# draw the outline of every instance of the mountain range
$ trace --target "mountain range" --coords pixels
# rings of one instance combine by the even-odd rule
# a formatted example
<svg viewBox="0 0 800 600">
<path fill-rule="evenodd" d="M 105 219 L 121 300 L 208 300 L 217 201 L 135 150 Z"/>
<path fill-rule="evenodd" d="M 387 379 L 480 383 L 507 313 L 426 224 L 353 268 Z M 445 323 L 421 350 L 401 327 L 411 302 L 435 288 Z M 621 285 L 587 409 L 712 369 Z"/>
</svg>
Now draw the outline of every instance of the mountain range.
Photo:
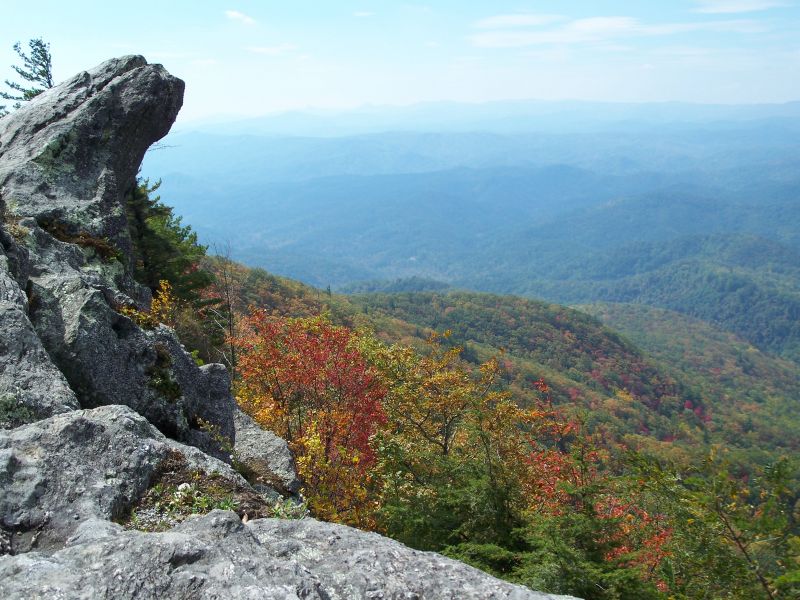
<svg viewBox="0 0 800 600">
<path fill-rule="evenodd" d="M 173 134 L 146 158 L 143 174 L 162 181 L 161 194 L 210 245 L 230 244 L 234 258 L 313 285 L 343 290 L 377 289 L 396 279 L 423 278 L 443 286 L 533 297 L 568 304 L 604 301 L 660 307 L 707 321 L 769 352 L 800 361 L 800 117 L 799 104 L 755 106 L 635 105 L 518 102 L 481 105 L 436 105 L 330 113 L 294 113 L 235 123 L 202 124 Z"/>
</svg>

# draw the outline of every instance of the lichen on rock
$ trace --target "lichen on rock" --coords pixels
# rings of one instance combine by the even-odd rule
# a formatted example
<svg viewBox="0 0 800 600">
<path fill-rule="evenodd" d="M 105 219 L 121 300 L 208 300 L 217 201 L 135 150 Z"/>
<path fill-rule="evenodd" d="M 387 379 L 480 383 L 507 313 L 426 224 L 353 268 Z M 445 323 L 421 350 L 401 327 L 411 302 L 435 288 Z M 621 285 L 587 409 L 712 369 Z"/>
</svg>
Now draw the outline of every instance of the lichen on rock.
<svg viewBox="0 0 800 600">
<path fill-rule="evenodd" d="M 109 61 L 48 91 L 0 122 L 0 213 L 13 212 L 15 227 L 23 225 L 29 230 L 22 241 L 8 232 L 1 238 L 4 254 L 24 252 L 29 262 L 26 274 L 10 268 L 8 275 L 37 299 L 27 307 L 17 301 L 25 314 L 15 314 L 20 332 L 28 322 L 35 333 L 23 337 L 47 352 L 43 362 L 58 381 L 68 383 L 58 405 L 72 409 L 124 403 L 146 417 L 166 435 L 223 456 L 218 444 L 196 425 L 200 420 L 213 424 L 220 433 L 233 439 L 233 403 L 225 370 L 211 366 L 199 370 L 169 330 L 144 331 L 115 309 L 120 305 L 144 306 L 149 294 L 131 278 L 131 246 L 123 197 L 135 184 L 136 173 L 147 148 L 167 133 L 182 103 L 184 83 L 168 74 L 160 65 L 148 65 L 142 57 L 130 56 Z M 31 399 L 26 405 L 43 417 L 59 412 L 55 406 L 41 411 L 42 399 Z"/>
</svg>

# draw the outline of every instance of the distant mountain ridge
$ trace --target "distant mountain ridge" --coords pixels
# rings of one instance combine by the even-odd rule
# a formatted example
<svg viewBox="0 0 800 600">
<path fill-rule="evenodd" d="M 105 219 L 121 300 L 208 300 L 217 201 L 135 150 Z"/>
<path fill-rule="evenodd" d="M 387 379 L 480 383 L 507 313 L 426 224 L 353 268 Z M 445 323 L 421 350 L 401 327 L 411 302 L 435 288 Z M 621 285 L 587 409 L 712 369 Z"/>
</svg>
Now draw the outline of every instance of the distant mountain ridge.
<svg viewBox="0 0 800 600">
<path fill-rule="evenodd" d="M 163 180 L 162 195 L 209 243 L 230 241 L 235 258 L 323 288 L 357 289 L 365 283 L 415 278 L 434 280 L 460 288 L 526 295 L 564 303 L 635 302 L 681 311 L 737 333 L 759 347 L 800 361 L 800 334 L 797 323 L 800 277 L 792 264 L 800 254 L 800 103 L 746 106 L 642 105 L 513 102 L 485 105 L 440 105 L 319 113 L 312 120 L 328 129 L 312 138 L 302 115 L 247 123 L 248 135 L 238 135 L 235 127 L 219 126 L 216 133 L 184 131 L 168 138 L 165 149 L 149 153 L 144 173 Z M 491 120 L 500 115 L 516 126 L 507 131 Z M 287 131 L 267 135 L 265 127 L 284 122 Z M 395 130 L 376 134 L 384 125 Z"/>
<path fill-rule="evenodd" d="M 393 131 L 415 131 L 463 132 L 488 131 L 505 134 L 527 131 L 561 133 L 627 129 L 640 130 L 667 123 L 713 123 L 724 126 L 730 122 L 800 118 L 800 102 L 740 105 L 732 104 L 702 104 L 679 102 L 627 103 L 575 101 L 508 100 L 481 103 L 431 102 L 397 106 L 365 106 L 348 109 L 310 109 L 281 112 L 249 118 L 223 117 L 179 124 L 178 131 L 200 131 L 230 135 L 273 135 L 334 137 Z"/>
</svg>

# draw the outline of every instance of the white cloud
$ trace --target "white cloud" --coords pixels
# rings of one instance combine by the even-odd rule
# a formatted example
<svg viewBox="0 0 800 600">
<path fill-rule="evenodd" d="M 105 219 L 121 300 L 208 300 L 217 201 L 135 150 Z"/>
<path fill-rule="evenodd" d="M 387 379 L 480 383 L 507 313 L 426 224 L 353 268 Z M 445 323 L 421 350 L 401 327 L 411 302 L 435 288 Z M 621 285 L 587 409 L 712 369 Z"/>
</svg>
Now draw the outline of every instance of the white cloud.
<svg viewBox="0 0 800 600">
<path fill-rule="evenodd" d="M 432 6 L 425 5 L 406 3 L 402 3 L 401 6 L 404 9 L 408 11 L 426 14 L 429 14 L 433 12 Z"/>
<path fill-rule="evenodd" d="M 264 46 L 250 47 L 249 50 L 254 53 L 270 56 L 279 56 L 284 55 L 298 49 L 298 46 L 293 44 L 285 43 L 273 46 Z"/>
<path fill-rule="evenodd" d="M 630 17 L 592 17 L 577 20 L 568 24 L 564 29 L 577 35 L 596 36 L 600 36 L 604 37 L 621 33 L 627 33 L 641 28 L 641 24 L 637 19 Z"/>
<path fill-rule="evenodd" d="M 354 17 L 361 18 L 365 18 L 370 17 L 375 15 L 375 13 L 374 12 L 366 11 L 355 11 L 353 14 Z"/>
<path fill-rule="evenodd" d="M 531 50 L 526 50 L 521 52 L 520 56 L 527 59 L 539 62 L 550 63 L 562 63 L 568 61 L 571 55 L 570 49 L 565 46 L 555 46 Z"/>
<path fill-rule="evenodd" d="M 726 14 L 752 12 L 761 11 L 777 7 L 788 6 L 788 3 L 777 0 L 695 0 L 700 5 L 694 12 L 710 14 Z"/>
<path fill-rule="evenodd" d="M 474 46 L 491 48 L 514 47 L 521 47 L 548 44 L 573 44 L 616 41 L 622 38 L 664 36 L 690 32 L 703 31 L 746 33 L 758 33 L 766 30 L 760 22 L 749 20 L 734 20 L 686 23 L 670 23 L 655 25 L 648 25 L 633 17 L 593 17 L 573 21 L 552 29 L 524 30 L 495 30 L 478 33 L 469 38 Z"/>
<path fill-rule="evenodd" d="M 232 10 L 226 10 L 225 13 L 226 17 L 230 20 L 236 21 L 246 25 L 256 25 L 256 20 L 249 16 L 245 14 L 238 11 Z"/>
<path fill-rule="evenodd" d="M 630 17 L 596 17 L 576 20 L 557 28 L 548 30 L 524 31 L 516 30 L 512 31 L 504 30 L 488 31 L 471 36 L 471 40 L 474 45 L 481 47 L 518 47 L 542 44 L 571 44 L 604 40 L 632 34 L 642 27 L 638 20 Z"/>
<path fill-rule="evenodd" d="M 494 16 L 478 21 L 474 26 L 481 29 L 492 29 L 518 27 L 527 27 L 545 25 L 564 19 L 564 17 L 557 15 L 549 15 L 525 13 L 507 14 Z"/>
</svg>

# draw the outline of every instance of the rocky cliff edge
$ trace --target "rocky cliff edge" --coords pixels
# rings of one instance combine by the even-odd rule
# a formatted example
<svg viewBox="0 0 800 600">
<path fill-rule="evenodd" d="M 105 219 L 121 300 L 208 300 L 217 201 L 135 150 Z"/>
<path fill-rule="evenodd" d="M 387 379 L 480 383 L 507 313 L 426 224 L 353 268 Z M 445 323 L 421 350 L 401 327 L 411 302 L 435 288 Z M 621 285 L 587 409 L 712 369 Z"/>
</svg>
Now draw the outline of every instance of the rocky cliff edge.
<svg viewBox="0 0 800 600">
<path fill-rule="evenodd" d="M 219 436 L 235 441 L 238 453 L 272 475 L 284 494 L 296 491 L 298 483 L 285 442 L 258 427 L 236 409 L 226 369 L 220 365 L 198 367 L 166 326 L 145 331 L 119 310 L 124 307 L 146 308 L 150 294 L 131 278 L 132 254 L 124 201 L 148 147 L 167 134 L 182 104 L 184 83 L 136 55 L 110 60 L 57 86 L 0 121 L 0 429 L 0 598 L 478 598 L 536 599 L 555 598 L 503 582 L 467 566 L 432 553 L 417 552 L 380 536 L 308 518 L 288 521 L 263 517 L 279 492 L 262 484 L 254 487 L 229 466 Z M 159 520 L 153 493 L 178 482 L 181 503 L 200 490 L 236 499 L 234 510 L 215 510 L 179 523 Z M 148 520 L 148 527 L 132 527 L 134 519 Z M 169 393 L 157 381 L 169 380 Z"/>
</svg>

